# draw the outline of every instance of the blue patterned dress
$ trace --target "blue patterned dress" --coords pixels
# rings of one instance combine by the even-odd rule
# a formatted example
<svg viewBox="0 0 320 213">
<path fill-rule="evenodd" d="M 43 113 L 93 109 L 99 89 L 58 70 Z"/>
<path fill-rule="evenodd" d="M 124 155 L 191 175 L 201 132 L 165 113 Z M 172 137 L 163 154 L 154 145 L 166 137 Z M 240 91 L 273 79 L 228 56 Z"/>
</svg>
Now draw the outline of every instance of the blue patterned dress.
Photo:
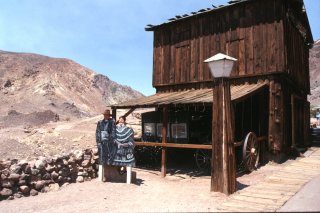
<svg viewBox="0 0 320 213">
<path fill-rule="evenodd" d="M 114 140 L 116 136 L 116 128 L 115 121 L 111 118 L 107 120 L 102 120 L 98 122 L 96 130 L 96 141 L 99 153 L 99 164 L 104 165 L 111 165 L 116 152 L 116 148 L 117 148 L 115 145 Z"/>
<path fill-rule="evenodd" d="M 124 125 L 117 125 L 116 132 L 116 139 L 117 149 L 112 165 L 117 166 L 135 166 L 134 149 L 134 134 L 133 129 Z"/>
</svg>

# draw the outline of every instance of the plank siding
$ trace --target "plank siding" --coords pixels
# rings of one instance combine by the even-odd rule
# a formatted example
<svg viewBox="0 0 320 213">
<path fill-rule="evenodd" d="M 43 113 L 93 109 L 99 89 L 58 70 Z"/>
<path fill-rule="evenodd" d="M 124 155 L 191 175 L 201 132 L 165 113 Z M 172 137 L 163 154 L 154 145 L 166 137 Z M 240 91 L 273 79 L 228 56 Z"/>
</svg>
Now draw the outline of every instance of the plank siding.
<svg viewBox="0 0 320 213">
<path fill-rule="evenodd" d="M 242 4 L 237 7 L 232 7 L 202 16 L 198 16 L 170 25 L 155 30 L 154 57 L 154 78 L 153 83 L 154 87 L 195 82 L 204 82 L 212 80 L 209 69 L 203 61 L 209 57 L 220 52 L 228 54 L 235 57 L 239 60 L 235 65 L 232 76 L 243 76 L 255 74 L 265 74 L 277 72 L 286 72 L 284 55 L 285 49 L 283 43 L 284 29 L 281 19 L 284 10 L 281 1 L 277 0 L 269 1 L 254 1 L 246 4 Z M 287 38 L 290 45 L 294 41 Z M 297 56 L 288 56 L 288 62 L 291 57 L 297 58 Z M 287 26 L 290 32 L 293 31 L 290 26 Z M 292 66 L 298 65 L 296 61 Z M 186 35 L 182 32 L 188 32 Z M 296 75 L 294 71 L 291 74 Z"/>
<path fill-rule="evenodd" d="M 162 93 L 194 89 L 211 88 L 213 79 L 207 65 L 202 61 L 218 53 L 227 54 L 238 59 L 233 68 L 231 75 L 232 84 L 255 83 L 260 80 L 266 80 L 270 81 L 268 99 L 265 103 L 269 110 L 268 116 L 259 119 L 268 121 L 268 127 L 268 131 L 268 150 L 277 155 L 292 145 L 292 140 L 308 139 L 308 110 L 310 105 L 307 101 L 307 96 L 310 92 L 309 67 L 309 47 L 307 43 L 312 40 L 310 28 L 301 11 L 301 2 L 289 0 L 256 0 L 243 2 L 199 14 L 159 26 L 154 29 L 153 85 L 158 93 Z M 303 104 L 294 103 L 296 108 L 292 108 L 291 96 L 306 100 Z M 303 35 L 304 29 L 308 33 L 307 38 Z M 247 128 L 238 124 L 242 131 Z M 261 124 L 255 122 L 254 126 Z"/>
<path fill-rule="evenodd" d="M 246 57 L 245 64 L 246 64 L 245 71 L 243 74 L 243 75 L 247 74 L 249 75 L 254 73 L 253 62 L 254 62 L 253 45 L 253 24 L 254 16 L 253 11 L 254 5 L 250 4 L 245 7 L 245 27 L 246 25 L 245 32 L 245 38 L 244 36 L 245 42 L 245 50 L 246 48 L 245 59 Z"/>
<path fill-rule="evenodd" d="M 310 81 L 308 81 L 309 77 L 309 70 L 308 66 L 309 62 L 309 53 L 308 48 L 305 41 L 303 37 L 297 28 L 299 24 L 299 15 L 297 11 L 293 12 L 294 10 L 293 6 L 287 2 L 284 13 L 285 18 L 284 19 L 284 31 L 285 41 L 284 41 L 286 52 L 286 59 L 287 72 L 292 78 L 298 86 L 308 94 L 310 91 Z M 292 20 L 290 17 L 291 12 L 295 15 L 297 20 Z"/>
</svg>

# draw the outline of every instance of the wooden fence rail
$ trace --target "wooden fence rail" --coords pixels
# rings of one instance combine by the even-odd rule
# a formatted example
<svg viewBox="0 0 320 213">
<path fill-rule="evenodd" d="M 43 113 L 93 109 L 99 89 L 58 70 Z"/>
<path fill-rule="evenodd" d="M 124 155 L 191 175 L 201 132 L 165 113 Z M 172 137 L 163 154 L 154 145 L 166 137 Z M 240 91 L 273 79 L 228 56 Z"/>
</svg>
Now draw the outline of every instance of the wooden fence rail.
<svg viewBox="0 0 320 213">
<path fill-rule="evenodd" d="M 159 142 L 145 142 L 135 141 L 135 145 L 138 146 L 150 146 L 161 147 L 180 148 L 200 149 L 212 149 L 212 145 L 210 144 L 190 144 L 172 143 L 164 143 L 166 144 Z M 267 139 L 268 138 L 264 136 L 262 137 L 257 138 L 258 142 L 266 141 Z M 234 142 L 235 147 L 237 147 L 243 145 L 243 141 L 238 141 L 240 142 Z"/>
</svg>

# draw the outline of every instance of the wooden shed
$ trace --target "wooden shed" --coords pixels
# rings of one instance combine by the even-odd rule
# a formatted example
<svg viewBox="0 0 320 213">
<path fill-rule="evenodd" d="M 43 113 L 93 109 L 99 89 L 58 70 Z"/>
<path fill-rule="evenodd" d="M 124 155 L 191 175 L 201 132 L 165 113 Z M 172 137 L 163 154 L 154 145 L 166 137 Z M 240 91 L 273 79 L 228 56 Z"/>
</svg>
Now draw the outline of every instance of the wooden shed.
<svg viewBox="0 0 320 213">
<path fill-rule="evenodd" d="M 156 89 L 156 94 L 151 96 L 113 105 L 113 110 L 124 108 L 131 109 L 129 113 L 138 108 L 154 107 L 162 113 L 162 135 L 166 136 L 168 132 L 167 125 L 170 120 L 170 112 L 177 108 L 188 110 L 205 106 L 208 110 L 212 104 L 212 95 L 213 79 L 207 66 L 203 61 L 208 58 L 218 53 L 224 53 L 239 60 L 233 68 L 231 76 L 231 91 L 233 111 L 234 141 L 241 141 L 247 132 L 254 131 L 261 140 L 265 140 L 266 151 L 264 155 L 275 161 L 280 161 L 282 156 L 293 146 L 304 147 L 309 145 L 309 111 L 310 105 L 306 98 L 310 92 L 309 69 L 309 50 L 313 43 L 313 39 L 304 5 L 303 0 L 239 0 L 237 1 L 230 1 L 228 5 L 208 8 L 172 18 L 166 22 L 158 25 L 146 25 L 146 31 L 154 32 L 153 67 L 153 85 Z M 162 160 L 163 175 L 165 175 L 165 147 L 202 148 L 211 149 L 212 145 L 188 143 L 188 144 L 170 142 L 167 137 L 162 137 L 162 143 L 155 143 L 141 142 L 136 145 L 154 145 L 163 147 Z"/>
</svg>

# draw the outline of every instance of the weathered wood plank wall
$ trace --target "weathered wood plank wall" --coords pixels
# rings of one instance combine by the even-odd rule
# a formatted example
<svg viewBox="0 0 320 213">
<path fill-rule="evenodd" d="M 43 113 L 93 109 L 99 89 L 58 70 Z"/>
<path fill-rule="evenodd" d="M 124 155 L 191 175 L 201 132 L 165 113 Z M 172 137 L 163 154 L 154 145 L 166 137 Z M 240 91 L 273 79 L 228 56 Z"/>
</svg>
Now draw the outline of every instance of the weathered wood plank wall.
<svg viewBox="0 0 320 213">
<path fill-rule="evenodd" d="M 208 67 L 203 61 L 207 58 L 219 52 L 225 53 L 238 59 L 232 71 L 232 77 L 255 76 L 277 73 L 288 73 L 292 79 L 304 92 L 308 93 L 310 89 L 308 60 L 309 54 L 309 50 L 303 37 L 300 32 L 305 23 L 299 21 L 299 17 L 302 10 L 299 6 L 294 4 L 290 1 L 284 0 L 270 0 L 266 1 L 261 0 L 257 1 L 251 1 L 233 6 L 226 7 L 219 10 L 193 16 L 194 17 L 164 25 L 154 30 L 154 55 L 153 78 L 153 86 L 160 92 L 165 92 L 169 90 L 165 87 L 179 85 L 181 85 L 175 88 L 184 88 L 188 83 L 192 83 L 196 87 L 209 86 L 201 83 L 213 81 Z M 174 87 L 170 89 L 175 91 Z M 307 25 L 305 29 L 307 32 Z"/>
<path fill-rule="evenodd" d="M 211 81 L 212 79 L 210 72 L 207 66 L 203 61 L 207 58 L 219 52 L 225 53 L 239 59 L 232 71 L 232 76 L 241 76 L 251 74 L 260 74 L 278 72 L 285 72 L 284 46 L 282 12 L 282 6 L 281 1 L 275 0 L 269 1 L 254 1 L 247 4 L 242 4 L 236 7 L 230 7 L 204 15 L 195 16 L 189 19 L 161 27 L 154 32 L 154 59 L 153 86 L 157 86 L 195 82 Z"/>
<path fill-rule="evenodd" d="M 269 106 L 268 121 L 268 144 L 269 150 L 276 154 L 284 151 L 291 147 L 293 139 L 297 142 L 303 140 L 306 146 L 309 136 L 309 127 L 308 110 L 310 106 L 307 100 L 307 95 L 310 91 L 309 70 L 309 44 L 313 40 L 307 18 L 303 11 L 301 2 L 288 0 L 258 0 L 240 3 L 216 10 L 196 15 L 185 19 L 162 25 L 154 29 L 154 52 L 153 85 L 159 92 L 169 92 L 187 89 L 198 89 L 212 87 L 212 77 L 207 66 L 203 61 L 211 56 L 220 52 L 227 54 L 238 59 L 232 71 L 232 84 L 246 83 L 254 83 L 260 80 L 270 80 L 269 97 L 269 102 L 265 104 Z M 291 103 L 292 95 L 304 101 Z"/>
<path fill-rule="evenodd" d="M 306 91 L 310 91 L 309 70 L 309 49 L 306 45 L 305 38 L 303 38 L 302 32 L 299 31 L 298 26 L 301 26 L 303 24 L 297 18 L 295 19 L 291 16 L 299 16 L 299 10 L 301 14 L 301 12 L 298 8 L 294 8 L 294 5 L 290 4 L 285 4 L 285 11 L 283 11 L 285 17 L 284 28 L 284 39 L 285 37 L 284 43 L 286 50 L 286 61 L 287 67 L 286 71 L 296 82 L 298 86 L 302 89 Z"/>
</svg>

